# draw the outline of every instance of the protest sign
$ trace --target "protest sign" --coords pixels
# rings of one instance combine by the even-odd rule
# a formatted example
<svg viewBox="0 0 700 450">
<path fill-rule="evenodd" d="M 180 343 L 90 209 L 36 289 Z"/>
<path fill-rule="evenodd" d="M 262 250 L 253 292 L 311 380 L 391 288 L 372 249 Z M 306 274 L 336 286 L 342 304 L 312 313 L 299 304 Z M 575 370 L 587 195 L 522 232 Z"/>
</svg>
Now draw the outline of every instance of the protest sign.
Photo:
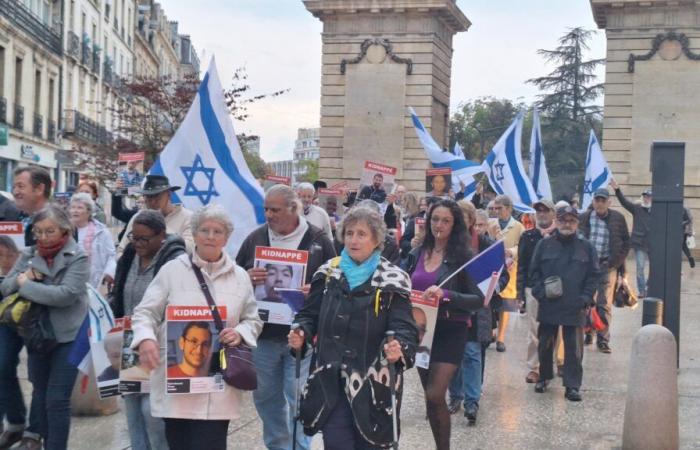
<svg viewBox="0 0 700 450">
<path fill-rule="evenodd" d="M 428 196 L 447 198 L 449 197 L 449 193 L 452 183 L 451 170 L 448 166 L 444 168 L 434 168 L 426 170 L 426 192 Z"/>
<path fill-rule="evenodd" d="M 119 153 L 118 158 L 118 167 L 117 171 L 118 175 L 118 179 L 121 183 L 122 188 L 127 190 L 127 193 L 131 195 L 136 193 L 135 191 L 139 188 L 144 176 L 144 168 L 145 152 L 137 152 L 133 153 Z"/>
<path fill-rule="evenodd" d="M 411 292 L 412 314 L 419 330 L 419 345 L 416 352 L 415 361 L 415 366 L 427 369 L 429 365 L 431 351 L 438 313 L 439 301 L 436 296 L 427 299 L 423 297 L 423 291 L 413 290 Z"/>
<path fill-rule="evenodd" d="M 103 399 L 119 395 L 120 393 L 119 388 L 122 344 L 123 338 L 123 319 L 115 319 L 115 325 L 100 342 L 91 342 L 90 346 L 93 368 L 100 398 Z"/>
<path fill-rule="evenodd" d="M 344 191 L 340 189 L 335 189 L 319 188 L 318 191 L 319 206 L 325 210 L 331 220 L 337 223 L 342 219 L 345 209 L 343 205 Z"/>
<path fill-rule="evenodd" d="M 291 185 L 291 181 L 290 177 L 286 177 L 273 175 L 266 175 L 263 184 L 263 189 L 266 191 L 271 187 L 277 184 L 283 184 L 289 186 Z"/>
<path fill-rule="evenodd" d="M 125 316 L 123 322 L 123 339 L 121 359 L 121 364 L 119 376 L 119 391 L 121 394 L 140 393 L 146 393 L 150 392 L 150 376 L 148 370 L 140 366 L 139 356 L 137 351 L 130 348 L 133 340 L 133 331 L 131 327 L 131 316 Z"/>
<path fill-rule="evenodd" d="M 308 252 L 304 251 L 269 247 L 256 247 L 254 267 L 267 270 L 267 276 L 264 284 L 255 287 L 255 295 L 258 305 L 258 309 L 261 319 L 266 322 L 287 325 L 291 324 L 295 315 L 304 304 L 304 296 L 301 289 L 304 284 Z"/>
<path fill-rule="evenodd" d="M 0 222 L 0 236 L 6 236 L 14 242 L 17 247 L 20 251 L 25 248 L 24 224 L 21 222 Z"/>
<path fill-rule="evenodd" d="M 392 193 L 395 187 L 396 168 L 379 163 L 370 161 L 365 161 L 360 180 L 356 201 L 370 199 L 382 205 L 382 213 L 386 208 L 386 198 L 388 194 Z"/>
<path fill-rule="evenodd" d="M 219 362 L 219 355 L 220 345 L 218 335 L 211 309 L 207 306 L 168 306 L 166 310 L 166 332 L 167 336 L 166 355 L 166 394 L 180 394 L 222 392 L 224 388 L 224 383 Z M 217 309 L 221 317 L 222 321 L 226 322 L 226 308 L 220 305 Z"/>
</svg>

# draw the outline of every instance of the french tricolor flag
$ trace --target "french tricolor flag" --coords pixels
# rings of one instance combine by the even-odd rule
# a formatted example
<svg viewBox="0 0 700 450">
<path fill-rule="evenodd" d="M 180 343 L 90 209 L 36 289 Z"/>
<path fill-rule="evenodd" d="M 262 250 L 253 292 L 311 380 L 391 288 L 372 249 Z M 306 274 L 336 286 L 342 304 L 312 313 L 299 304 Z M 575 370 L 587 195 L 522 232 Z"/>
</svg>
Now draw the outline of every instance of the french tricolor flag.
<svg viewBox="0 0 700 450">
<path fill-rule="evenodd" d="M 505 247 L 503 241 L 499 240 L 473 258 L 462 268 L 478 286 L 485 298 L 484 305 L 488 305 L 495 290 L 502 271 L 505 266 Z"/>
</svg>

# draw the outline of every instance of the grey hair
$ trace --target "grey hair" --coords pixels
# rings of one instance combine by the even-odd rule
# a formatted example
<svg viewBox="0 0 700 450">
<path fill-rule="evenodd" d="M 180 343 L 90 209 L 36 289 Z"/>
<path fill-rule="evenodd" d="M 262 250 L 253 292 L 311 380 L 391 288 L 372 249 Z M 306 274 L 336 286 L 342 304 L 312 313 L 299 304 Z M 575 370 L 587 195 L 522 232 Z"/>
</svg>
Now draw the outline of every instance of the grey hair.
<svg viewBox="0 0 700 450">
<path fill-rule="evenodd" d="M 477 209 L 475 215 L 475 221 L 476 219 L 476 218 L 480 217 L 488 222 L 489 216 L 488 217 L 488 212 L 482 209 Z"/>
<path fill-rule="evenodd" d="M 88 213 L 92 215 L 95 210 L 95 203 L 90 194 L 86 193 L 76 193 L 71 196 L 70 202 L 71 206 L 74 203 L 81 203 L 88 209 Z"/>
<path fill-rule="evenodd" d="M 337 234 L 339 242 L 344 243 L 344 235 L 346 228 L 361 222 L 367 225 L 378 244 L 378 249 L 383 251 L 387 228 L 383 218 L 379 212 L 371 208 L 358 206 L 346 213 L 343 219 L 338 225 L 338 229 Z"/>
<path fill-rule="evenodd" d="M 298 192 L 302 191 L 311 190 L 315 192 L 315 188 L 314 187 L 311 183 L 307 182 L 302 182 L 297 185 L 296 190 Z"/>
<path fill-rule="evenodd" d="M 227 239 L 233 233 L 234 225 L 227 211 L 221 205 L 212 203 L 207 205 L 206 205 L 193 213 L 191 220 L 191 228 L 193 233 L 196 233 L 203 222 L 210 220 L 221 223 L 225 228 L 227 232 Z"/>
<path fill-rule="evenodd" d="M 495 203 L 507 208 L 512 209 L 513 207 L 513 203 L 511 199 L 508 195 L 498 195 L 494 200 Z"/>
<path fill-rule="evenodd" d="M 378 203 L 373 200 L 369 199 L 364 199 L 357 203 L 356 207 L 361 208 L 368 208 L 380 214 L 381 214 L 381 209 Z"/>
<path fill-rule="evenodd" d="M 134 218 L 132 225 L 142 225 L 148 228 L 157 234 L 165 232 L 167 228 L 163 214 L 157 210 L 151 210 L 145 209 L 138 212 Z"/>
<path fill-rule="evenodd" d="M 274 196 L 282 196 L 285 200 L 287 207 L 299 213 L 302 211 L 301 203 L 295 191 L 290 187 L 286 185 L 281 184 L 277 184 L 268 189 L 266 193 L 266 198 Z"/>
<path fill-rule="evenodd" d="M 67 213 L 61 208 L 53 204 L 49 204 L 36 213 L 32 221 L 35 224 L 46 219 L 51 220 L 56 223 L 60 230 L 66 234 L 72 235 L 74 230 L 73 224 L 71 222 Z"/>
</svg>

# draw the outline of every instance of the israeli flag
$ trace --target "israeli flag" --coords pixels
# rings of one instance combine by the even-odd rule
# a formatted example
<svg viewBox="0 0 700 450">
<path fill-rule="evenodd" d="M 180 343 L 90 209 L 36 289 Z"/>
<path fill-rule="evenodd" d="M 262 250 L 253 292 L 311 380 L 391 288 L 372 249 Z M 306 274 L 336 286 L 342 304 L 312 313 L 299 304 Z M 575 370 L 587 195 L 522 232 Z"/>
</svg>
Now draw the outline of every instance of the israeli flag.
<svg viewBox="0 0 700 450">
<path fill-rule="evenodd" d="M 534 189 L 539 199 L 545 198 L 551 200 L 553 199 L 543 151 L 542 139 L 539 114 L 537 108 L 534 108 L 533 115 L 533 121 L 530 145 L 530 161 L 529 174 Z"/>
<path fill-rule="evenodd" d="M 589 140 L 585 168 L 585 173 L 581 208 L 583 211 L 587 210 L 592 201 L 594 192 L 599 189 L 607 188 L 610 181 L 613 177 L 598 141 L 593 130 L 591 130 Z"/>
<path fill-rule="evenodd" d="M 248 234 L 265 221 L 263 190 L 248 168 L 238 142 L 224 98 L 214 59 L 212 58 L 209 68 L 201 83 L 196 96 L 184 120 L 149 173 L 168 176 L 171 185 L 183 186 L 182 190 L 174 193 L 174 201 L 194 211 L 210 203 L 218 203 L 227 210 L 234 224 L 234 231 L 229 240 L 227 249 L 232 256 L 236 255 L 242 242 Z"/>
<path fill-rule="evenodd" d="M 485 297 L 485 305 L 488 304 L 496 288 L 501 273 L 505 266 L 505 247 L 503 241 L 499 240 L 470 260 L 463 269 L 477 285 Z"/>
<path fill-rule="evenodd" d="M 452 169 L 452 189 L 455 193 L 463 191 L 460 182 L 464 185 L 465 190 L 472 186 L 475 191 L 476 184 L 473 176 L 484 171 L 480 164 L 466 159 L 460 149 L 461 156 L 458 156 L 454 153 L 447 151 L 443 151 L 425 128 L 413 109 L 414 108 L 408 108 L 418 137 L 433 167 L 437 168 L 448 167 Z"/>
<path fill-rule="evenodd" d="M 465 154 L 464 156 L 463 150 L 459 143 L 457 142 L 456 141 L 453 150 L 453 154 L 459 158 L 464 159 L 466 159 Z"/>
<path fill-rule="evenodd" d="M 521 155 L 521 139 L 524 113 L 520 112 L 495 145 L 483 163 L 483 167 L 491 186 L 498 195 L 507 195 L 512 199 L 515 209 L 522 212 L 535 212 L 531 207 L 538 198 L 532 185 L 524 170 Z"/>
<path fill-rule="evenodd" d="M 88 313 L 85 318 L 72 345 L 68 358 L 69 362 L 83 373 L 87 374 L 91 371 L 92 361 L 89 345 L 102 342 L 111 329 L 114 328 L 116 322 L 113 316 L 111 308 L 108 303 L 94 287 L 86 282 L 86 287 L 89 301 L 88 308 Z"/>
</svg>

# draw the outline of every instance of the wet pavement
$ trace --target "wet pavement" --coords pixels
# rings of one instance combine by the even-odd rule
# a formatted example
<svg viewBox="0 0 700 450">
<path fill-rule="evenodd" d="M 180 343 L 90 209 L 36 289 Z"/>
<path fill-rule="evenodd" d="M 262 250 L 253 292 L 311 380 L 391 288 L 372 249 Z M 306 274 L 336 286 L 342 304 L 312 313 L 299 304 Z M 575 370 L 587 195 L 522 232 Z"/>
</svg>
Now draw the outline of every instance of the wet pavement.
<svg viewBox="0 0 700 450">
<path fill-rule="evenodd" d="M 461 411 L 452 416 L 452 448 L 457 449 L 604 449 L 619 448 L 621 444 L 630 352 L 633 336 L 641 325 L 641 306 L 635 310 L 614 309 L 611 344 L 613 351 L 610 355 L 599 353 L 594 346 L 586 347 L 584 358 L 583 401 L 577 404 L 564 400 L 564 390 L 556 379 L 546 394 L 535 394 L 532 385 L 525 383 L 526 367 L 526 317 L 512 314 L 506 341 L 506 353 L 497 353 L 494 345 L 487 350 L 486 374 L 478 421 L 475 426 L 468 427 Z M 684 264 L 681 314 L 681 341 L 679 378 L 680 440 L 682 449 L 700 449 L 700 347 L 700 272 L 693 272 Z M 107 417 L 73 417 L 69 449 L 80 450 L 109 449 L 130 449 L 124 414 L 118 413 Z M 407 373 L 407 386 L 402 414 L 401 449 L 434 449 L 430 428 L 425 418 L 424 401 L 416 370 Z M 247 450 L 264 449 L 261 437 L 262 427 L 248 393 L 243 401 L 242 419 L 232 422 L 229 431 L 228 449 Z M 322 449 L 321 437 L 315 437 L 313 449 Z M 23 384 L 27 393 L 29 388 L 25 377 Z"/>
</svg>

